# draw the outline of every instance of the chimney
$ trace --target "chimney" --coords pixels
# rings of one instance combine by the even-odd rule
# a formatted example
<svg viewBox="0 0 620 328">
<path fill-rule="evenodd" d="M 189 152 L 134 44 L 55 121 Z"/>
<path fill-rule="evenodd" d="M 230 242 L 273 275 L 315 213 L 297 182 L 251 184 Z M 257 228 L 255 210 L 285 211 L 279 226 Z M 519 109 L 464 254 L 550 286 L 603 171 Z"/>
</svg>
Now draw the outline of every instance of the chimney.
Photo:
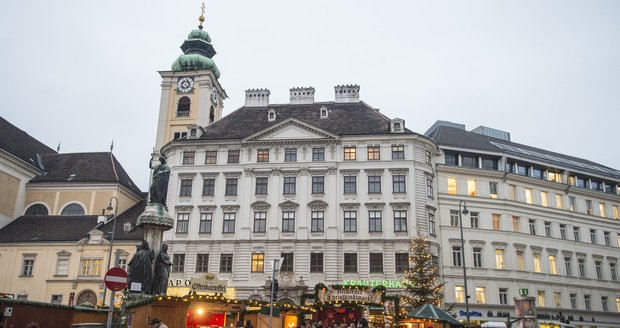
<svg viewBox="0 0 620 328">
<path fill-rule="evenodd" d="M 266 107 L 269 105 L 269 101 L 270 91 L 267 89 L 246 89 L 246 94 L 245 107 Z"/>
<path fill-rule="evenodd" d="M 312 87 L 301 87 L 297 88 L 290 88 L 290 104 L 314 104 L 314 97 L 315 89 Z"/>
<path fill-rule="evenodd" d="M 360 88 L 359 85 L 338 85 L 334 87 L 335 91 L 335 103 L 348 103 L 359 102 L 359 92 Z"/>
</svg>

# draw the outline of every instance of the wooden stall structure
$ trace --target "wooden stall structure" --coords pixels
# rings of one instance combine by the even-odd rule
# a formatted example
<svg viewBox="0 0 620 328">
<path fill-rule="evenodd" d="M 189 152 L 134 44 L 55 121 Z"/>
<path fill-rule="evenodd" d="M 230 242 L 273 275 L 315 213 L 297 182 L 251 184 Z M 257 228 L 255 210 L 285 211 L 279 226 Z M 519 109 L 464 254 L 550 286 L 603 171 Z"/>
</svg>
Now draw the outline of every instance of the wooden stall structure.
<svg viewBox="0 0 620 328">
<path fill-rule="evenodd" d="M 24 327 L 30 323 L 37 323 L 42 327 L 70 327 L 74 324 L 87 323 L 106 323 L 108 311 L 104 309 L 99 309 L 69 306 L 40 302 L 28 301 L 24 301 L 2 298 L 0 300 L 0 313 L 10 313 L 10 316 L 5 316 L 1 323 L 5 327 Z"/>
</svg>

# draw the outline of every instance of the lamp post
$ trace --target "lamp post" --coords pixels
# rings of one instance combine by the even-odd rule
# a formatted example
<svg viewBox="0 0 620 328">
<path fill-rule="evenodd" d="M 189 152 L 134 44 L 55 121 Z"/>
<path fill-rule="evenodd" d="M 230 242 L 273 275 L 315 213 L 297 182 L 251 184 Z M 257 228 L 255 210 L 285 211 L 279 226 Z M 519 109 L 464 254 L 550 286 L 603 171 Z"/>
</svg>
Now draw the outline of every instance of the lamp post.
<svg viewBox="0 0 620 328">
<path fill-rule="evenodd" d="M 463 233 L 463 226 L 462 215 L 466 215 L 470 213 L 467 209 L 466 204 L 462 199 L 459 203 L 459 225 L 460 229 L 461 249 L 462 262 L 464 283 L 465 299 L 466 313 L 467 327 L 471 326 L 470 325 L 470 319 L 469 306 L 468 297 L 469 299 L 467 284 L 467 278 L 465 262 L 465 249 Z M 461 210 L 461 206 L 464 208 Z"/>
<path fill-rule="evenodd" d="M 106 209 L 106 210 L 110 211 L 114 209 L 114 212 L 112 220 L 112 232 L 110 242 L 108 258 L 108 263 L 106 273 L 110 269 L 111 265 L 112 257 L 112 251 L 114 242 L 116 221 L 117 215 L 118 205 L 118 201 L 117 197 L 113 196 L 110 200 L 109 204 Z M 107 323 L 107 327 L 110 328 L 112 324 L 113 315 L 114 297 L 114 292 L 110 292 L 109 310 Z M 103 300 L 105 303 L 105 298 L 107 289 L 105 287 Z M 112 200 L 115 200 L 116 205 L 113 209 L 112 205 Z"/>
</svg>

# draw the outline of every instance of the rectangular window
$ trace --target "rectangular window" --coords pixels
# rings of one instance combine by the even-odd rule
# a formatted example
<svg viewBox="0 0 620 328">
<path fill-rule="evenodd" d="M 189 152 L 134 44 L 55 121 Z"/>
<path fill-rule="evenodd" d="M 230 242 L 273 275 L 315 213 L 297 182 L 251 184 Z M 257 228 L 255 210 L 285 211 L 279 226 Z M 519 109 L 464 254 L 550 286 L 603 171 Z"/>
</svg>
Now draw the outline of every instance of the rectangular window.
<svg viewBox="0 0 620 328">
<path fill-rule="evenodd" d="M 521 232 L 520 221 L 521 221 L 519 216 L 514 216 L 512 217 L 513 227 L 513 231 L 516 232 Z"/>
<path fill-rule="evenodd" d="M 296 162 L 297 160 L 297 149 L 295 148 L 286 148 L 285 151 L 285 156 L 284 161 L 287 162 Z"/>
<path fill-rule="evenodd" d="M 322 147 L 318 147 L 316 148 L 312 148 L 312 161 L 325 161 L 325 149 Z"/>
<path fill-rule="evenodd" d="M 429 150 L 425 150 L 425 162 L 428 164 L 432 164 L 432 155 L 430 151 Z"/>
<path fill-rule="evenodd" d="M 381 232 L 382 230 L 382 212 L 380 211 L 369 211 L 369 232 Z"/>
<path fill-rule="evenodd" d="M 580 228 L 578 227 L 573 227 L 574 236 L 574 240 L 578 242 L 580 241 Z"/>
<path fill-rule="evenodd" d="M 185 270 L 185 254 L 173 254 L 172 272 L 184 272 Z"/>
<path fill-rule="evenodd" d="M 607 246 L 611 246 L 611 236 L 609 231 L 604 231 L 604 237 L 605 245 Z"/>
<path fill-rule="evenodd" d="M 66 276 L 68 275 L 69 267 L 69 258 L 67 257 L 60 257 L 57 259 L 56 272 L 55 276 Z"/>
<path fill-rule="evenodd" d="M 312 176 L 312 194 L 324 194 L 324 176 Z"/>
<path fill-rule="evenodd" d="M 486 303 L 485 288 L 486 287 L 476 287 L 475 290 L 476 298 L 476 302 L 480 304 L 484 304 Z"/>
<path fill-rule="evenodd" d="M 281 256 L 283 259 L 282 265 L 280 271 L 283 272 L 294 272 L 294 253 L 281 253 Z"/>
<path fill-rule="evenodd" d="M 63 295 L 59 294 L 53 294 L 51 298 L 51 304 L 58 304 L 58 305 L 62 304 L 62 301 Z"/>
<path fill-rule="evenodd" d="M 346 146 L 343 148 L 344 156 L 344 160 L 356 160 L 356 147 L 354 146 Z"/>
<path fill-rule="evenodd" d="M 578 263 L 579 275 L 580 277 L 584 277 L 586 276 L 585 263 L 585 259 L 578 259 Z"/>
<path fill-rule="evenodd" d="M 564 260 L 566 274 L 567 276 L 571 276 L 573 275 L 572 270 L 572 261 L 571 257 L 565 257 Z"/>
<path fill-rule="evenodd" d="M 223 222 L 223 233 L 235 233 L 235 229 L 236 213 L 224 213 Z"/>
<path fill-rule="evenodd" d="M 473 250 L 473 263 L 474 267 L 478 267 L 478 268 L 482 267 L 482 248 L 478 247 L 474 247 Z"/>
<path fill-rule="evenodd" d="M 576 201 L 575 197 L 571 196 L 569 196 L 569 210 L 571 211 L 575 211 L 576 209 Z"/>
<path fill-rule="evenodd" d="M 206 151 L 205 154 L 205 164 L 216 164 L 217 162 L 217 151 Z"/>
<path fill-rule="evenodd" d="M 561 209 L 563 209 L 563 196 L 559 194 L 555 194 L 555 202 L 556 208 Z"/>
<path fill-rule="evenodd" d="M 395 253 L 395 273 L 406 273 L 409 268 L 409 254 L 407 253 Z"/>
<path fill-rule="evenodd" d="M 601 296 L 601 302 L 603 311 L 607 312 L 608 310 L 609 312 L 608 305 L 608 297 L 606 296 Z"/>
<path fill-rule="evenodd" d="M 220 257 L 220 273 L 232 273 L 233 267 L 233 254 L 221 254 Z"/>
<path fill-rule="evenodd" d="M 542 272 L 541 257 L 540 253 L 534 253 L 533 256 L 534 272 L 540 273 Z"/>
<path fill-rule="evenodd" d="M 187 197 L 191 196 L 192 188 L 192 184 L 193 180 L 191 179 L 181 179 L 180 192 L 179 196 L 183 197 Z"/>
<path fill-rule="evenodd" d="M 590 236 L 591 242 L 592 244 L 596 244 L 597 242 L 596 234 L 596 230 L 594 229 L 590 229 Z"/>
<path fill-rule="evenodd" d="M 498 168 L 498 162 L 496 159 L 488 158 L 482 158 L 482 168 L 488 170 L 497 170 Z"/>
<path fill-rule="evenodd" d="M 499 288 L 499 296 L 500 304 L 504 305 L 508 304 L 508 288 Z"/>
<path fill-rule="evenodd" d="M 556 275 L 558 274 L 557 269 L 557 265 L 556 256 L 554 255 L 550 255 L 548 256 L 549 264 L 549 273 L 552 274 Z"/>
<path fill-rule="evenodd" d="M 450 225 L 453 227 L 458 227 L 459 225 L 459 214 L 458 210 L 450 210 Z"/>
<path fill-rule="evenodd" d="M 212 221 L 213 213 L 201 213 L 200 217 L 199 228 L 199 233 L 211 233 L 212 231 Z"/>
<path fill-rule="evenodd" d="M 498 183 L 496 182 L 489 182 L 489 197 L 494 199 L 498 198 Z"/>
<path fill-rule="evenodd" d="M 570 294 L 570 300 L 572 310 L 577 308 L 577 295 L 573 293 Z"/>
<path fill-rule="evenodd" d="M 296 177 L 284 177 L 283 194 L 295 194 L 296 192 Z"/>
<path fill-rule="evenodd" d="M 323 272 L 323 253 L 311 253 L 310 256 L 310 272 Z"/>
<path fill-rule="evenodd" d="M 195 154 L 195 152 L 193 151 L 185 151 L 187 152 L 183 152 L 183 156 L 182 163 L 184 165 L 189 165 L 194 164 Z"/>
<path fill-rule="evenodd" d="M 464 287 L 462 286 L 455 286 L 455 302 L 460 303 L 464 303 L 465 301 L 465 296 Z"/>
<path fill-rule="evenodd" d="M 324 212 L 322 211 L 312 211 L 311 214 L 311 232 L 323 232 L 324 230 Z"/>
<path fill-rule="evenodd" d="M 394 175 L 392 176 L 393 180 L 393 193 L 405 193 L 406 191 L 405 175 Z"/>
<path fill-rule="evenodd" d="M 478 168 L 478 157 L 470 155 L 461 155 L 461 166 L 471 168 Z"/>
<path fill-rule="evenodd" d="M 504 250 L 502 249 L 496 249 L 495 251 L 496 265 L 496 269 L 505 269 L 504 252 Z"/>
<path fill-rule="evenodd" d="M 196 272 L 208 272 L 208 270 L 209 254 L 197 254 L 196 259 Z"/>
<path fill-rule="evenodd" d="M 257 233 L 265 233 L 266 231 L 266 225 L 267 213 L 265 212 L 255 212 L 254 215 L 254 232 Z"/>
<path fill-rule="evenodd" d="M 356 218 L 356 211 L 344 211 L 344 232 L 355 232 L 357 231 Z"/>
<path fill-rule="evenodd" d="M 617 312 L 620 312 L 620 297 L 616 297 L 616 306 Z"/>
<path fill-rule="evenodd" d="M 537 302 L 538 302 L 537 306 L 540 307 L 544 307 L 546 306 L 545 299 L 545 292 L 543 291 L 538 291 L 537 294 Z"/>
<path fill-rule="evenodd" d="M 27 277 L 33 276 L 34 262 L 35 261 L 34 257 L 24 257 L 22 267 L 21 276 L 29 276 Z"/>
<path fill-rule="evenodd" d="M 548 193 L 543 191 L 541 191 L 541 205 L 545 207 L 548 207 L 549 204 L 548 199 Z"/>
<path fill-rule="evenodd" d="M 433 180 L 429 178 L 427 178 L 427 197 L 432 198 L 434 198 L 434 193 Z"/>
<path fill-rule="evenodd" d="M 462 251 L 461 246 L 453 246 L 452 248 L 453 266 L 462 266 Z"/>
<path fill-rule="evenodd" d="M 378 146 L 370 146 L 370 144 L 367 148 L 367 152 L 368 160 L 380 160 L 380 147 Z"/>
<path fill-rule="evenodd" d="M 620 210 L 618 206 L 617 205 L 613 205 L 612 208 L 613 219 L 618 220 L 619 220 L 620 216 Z"/>
<path fill-rule="evenodd" d="M 592 200 L 585 199 L 586 205 L 586 213 L 592 215 L 593 213 L 593 209 Z"/>
<path fill-rule="evenodd" d="M 544 222 L 545 236 L 547 237 L 551 237 L 551 222 Z"/>
<path fill-rule="evenodd" d="M 492 214 L 492 224 L 493 230 L 497 231 L 501 230 L 501 218 L 500 214 L 494 214 L 496 213 Z"/>
<path fill-rule="evenodd" d="M 529 224 L 529 230 L 531 235 L 536 235 L 536 220 L 530 219 L 528 220 Z"/>
<path fill-rule="evenodd" d="M 227 178 L 226 180 L 226 184 L 225 195 L 230 196 L 235 196 L 237 195 L 237 191 L 238 179 L 236 178 Z"/>
<path fill-rule="evenodd" d="M 468 195 L 471 196 L 477 196 L 476 184 L 476 180 L 468 179 L 467 181 Z"/>
<path fill-rule="evenodd" d="M 561 183 L 562 183 L 561 174 L 562 173 L 556 172 L 549 172 L 547 173 L 548 181 L 556 182 Z"/>
<path fill-rule="evenodd" d="M 293 211 L 285 211 L 283 212 L 282 213 L 282 232 L 294 232 L 295 230 L 295 212 Z"/>
<path fill-rule="evenodd" d="M 251 272 L 264 272 L 264 253 L 252 253 L 251 266 Z"/>
<path fill-rule="evenodd" d="M 591 310 L 591 295 L 584 295 L 584 301 L 585 309 L 587 310 Z"/>
<path fill-rule="evenodd" d="M 269 149 L 258 149 L 257 152 L 257 162 L 269 162 Z"/>
<path fill-rule="evenodd" d="M 268 193 L 268 178 L 266 177 L 257 177 L 256 179 L 255 192 L 256 195 L 267 195 Z"/>
<path fill-rule="evenodd" d="M 403 232 L 407 231 L 407 211 L 403 210 L 396 210 L 393 212 L 394 216 L 394 231 L 397 232 Z"/>
<path fill-rule="evenodd" d="M 528 188 L 525 188 L 525 193 L 526 203 L 531 204 L 533 203 L 532 194 L 532 189 Z"/>
<path fill-rule="evenodd" d="M 344 176 L 344 192 L 345 194 L 349 194 L 356 193 L 356 176 Z"/>
<path fill-rule="evenodd" d="M 228 150 L 227 163 L 231 164 L 234 163 L 239 163 L 239 158 L 240 150 L 236 149 L 238 150 Z"/>
<path fill-rule="evenodd" d="M 563 238 L 563 240 L 567 239 L 566 226 L 565 224 L 560 224 L 560 236 L 562 240 Z"/>
<path fill-rule="evenodd" d="M 515 185 L 509 185 L 509 199 L 512 200 L 517 200 L 517 186 Z"/>
<path fill-rule="evenodd" d="M 215 188 L 215 179 L 209 178 L 205 178 L 204 180 L 203 178 L 203 183 L 202 196 L 214 196 Z"/>
<path fill-rule="evenodd" d="M 176 233 L 188 233 L 190 213 L 178 213 L 177 216 L 177 222 Z"/>
<path fill-rule="evenodd" d="M 436 226 L 435 217 L 434 213 L 429 212 L 428 214 L 429 226 L 429 233 L 431 236 L 435 236 L 436 234 Z"/>
<path fill-rule="evenodd" d="M 612 281 L 616 281 L 617 279 L 616 263 L 612 262 L 609 263 L 610 271 L 610 276 Z"/>
<path fill-rule="evenodd" d="M 519 250 L 517 252 L 516 250 L 517 260 L 517 270 L 524 271 L 525 269 L 525 263 L 524 252 Z"/>
<path fill-rule="evenodd" d="M 101 259 L 82 259 L 80 262 L 80 276 L 99 276 L 101 273 L 101 268 L 103 260 Z"/>
<path fill-rule="evenodd" d="M 357 273 L 357 253 L 344 253 L 344 272 L 347 273 Z"/>
<path fill-rule="evenodd" d="M 383 273 L 383 253 L 369 253 L 369 273 Z"/>
<path fill-rule="evenodd" d="M 598 261 L 595 261 L 595 268 L 596 274 L 598 279 L 602 279 L 602 262 Z"/>
<path fill-rule="evenodd" d="M 470 212 L 470 224 L 471 228 L 479 228 L 479 212 Z"/>
<path fill-rule="evenodd" d="M 448 188 L 448 194 L 457 194 L 457 185 L 456 178 L 447 178 Z"/>
<path fill-rule="evenodd" d="M 381 176 L 368 176 L 368 193 L 381 193 Z"/>
<path fill-rule="evenodd" d="M 392 145 L 392 159 L 404 159 L 405 157 L 404 151 L 405 149 L 404 145 Z"/>
<path fill-rule="evenodd" d="M 600 203 L 599 201 L 599 215 L 604 218 L 608 217 L 607 216 L 606 213 L 606 204 L 604 203 Z"/>
</svg>

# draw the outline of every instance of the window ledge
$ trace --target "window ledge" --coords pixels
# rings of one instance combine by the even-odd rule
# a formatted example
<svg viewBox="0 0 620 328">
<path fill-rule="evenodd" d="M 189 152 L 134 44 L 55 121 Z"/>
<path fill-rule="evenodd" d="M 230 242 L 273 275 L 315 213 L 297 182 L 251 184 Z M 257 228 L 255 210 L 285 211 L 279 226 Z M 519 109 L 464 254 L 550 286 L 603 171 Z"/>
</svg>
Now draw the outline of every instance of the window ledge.
<svg viewBox="0 0 620 328">
<path fill-rule="evenodd" d="M 31 275 L 20 275 L 17 277 L 24 278 L 32 278 L 35 276 Z"/>
<path fill-rule="evenodd" d="M 64 274 L 62 275 L 53 275 L 53 277 L 68 277 L 68 274 Z"/>
</svg>

